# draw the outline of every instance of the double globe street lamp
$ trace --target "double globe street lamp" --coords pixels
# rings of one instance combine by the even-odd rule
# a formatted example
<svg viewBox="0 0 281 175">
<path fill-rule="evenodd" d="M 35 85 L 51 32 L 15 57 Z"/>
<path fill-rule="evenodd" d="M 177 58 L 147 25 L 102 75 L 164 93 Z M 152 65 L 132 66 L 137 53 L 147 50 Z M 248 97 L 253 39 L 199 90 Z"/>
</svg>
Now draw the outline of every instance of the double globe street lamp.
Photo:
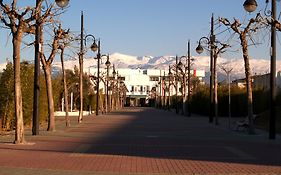
<svg viewBox="0 0 281 175">
<path fill-rule="evenodd" d="M 100 74 L 99 76 L 100 70 L 99 72 L 100 66 L 100 61 L 101 57 L 100 50 L 100 40 L 97 40 L 94 35 L 89 34 L 84 37 L 84 16 L 82 11 L 81 13 L 81 23 L 80 46 L 79 60 L 80 72 L 79 78 L 80 90 L 80 108 L 78 120 L 79 123 L 82 122 L 83 114 L 83 65 L 84 47 L 84 42 L 85 40 L 85 45 L 87 45 L 88 38 L 90 38 L 94 41 L 93 42 L 90 47 L 90 48 L 93 52 L 97 52 L 97 56 L 94 58 L 98 60 L 97 67 L 97 84 L 96 89 L 97 87 L 96 106 L 96 115 L 98 115 L 99 111 L 99 88 Z"/>
<path fill-rule="evenodd" d="M 206 37 L 202 37 L 199 41 L 199 44 L 196 50 L 199 54 L 203 52 L 203 48 L 201 44 L 201 40 L 204 39 L 206 39 L 207 43 L 211 49 L 211 69 L 210 88 L 210 98 L 211 98 L 210 102 L 211 111 L 210 109 L 211 118 L 210 118 L 211 120 L 214 114 L 215 117 L 215 123 L 216 125 L 219 124 L 218 121 L 218 93 L 217 95 L 218 90 L 217 71 L 217 59 L 219 54 L 224 52 L 225 49 L 229 47 L 229 45 L 227 44 L 225 44 L 215 40 L 215 36 L 214 34 L 212 38 L 210 39 Z M 218 47 L 218 45 L 221 45 L 221 47 Z"/>
<path fill-rule="evenodd" d="M 110 104 L 109 103 L 109 68 L 111 64 L 109 60 L 109 55 L 101 55 L 100 43 L 100 39 L 97 40 L 95 37 L 95 36 L 89 34 L 89 35 L 86 36 L 85 39 L 87 42 L 87 38 L 91 37 L 94 40 L 91 46 L 90 47 L 93 52 L 97 52 L 97 56 L 94 58 L 97 59 L 97 83 L 96 88 L 97 92 L 96 99 L 96 115 L 99 115 L 99 93 L 100 75 L 100 61 L 103 56 L 106 56 L 107 58 L 107 62 L 106 60 L 105 64 L 107 68 L 106 86 L 106 102 L 105 104 L 106 108 L 106 112 L 108 112 Z"/>
<path fill-rule="evenodd" d="M 213 36 L 211 35 L 210 39 L 206 37 L 204 37 L 200 38 L 199 43 L 196 49 L 196 51 L 198 54 L 202 54 L 204 50 L 204 49 L 201 43 L 204 39 L 206 42 L 206 43 L 210 48 L 210 71 L 211 73 L 210 78 L 210 85 L 209 89 L 210 93 L 210 104 L 209 121 L 211 123 L 213 123 L 213 115 L 214 111 L 216 113 L 213 109 L 214 109 L 214 76 L 215 76 L 214 69 L 214 47 L 215 38 L 214 34 Z"/>
<path fill-rule="evenodd" d="M 97 56 L 94 58 L 97 59 L 97 80 L 96 78 L 97 82 L 96 87 L 97 92 L 96 97 L 96 115 L 99 115 L 99 92 L 100 76 L 100 63 L 101 55 L 100 50 L 101 52 L 100 45 L 100 39 L 98 40 L 92 35 L 88 35 L 85 37 L 86 41 L 88 37 L 92 37 L 94 41 L 90 47 L 93 52 L 97 52 Z"/>
<path fill-rule="evenodd" d="M 109 112 L 110 110 L 110 106 L 109 91 L 109 70 L 111 63 L 109 60 L 109 55 L 107 55 L 107 61 L 105 63 L 107 69 L 106 82 L 106 112 Z"/>
<path fill-rule="evenodd" d="M 210 38 L 206 37 L 204 37 L 200 38 L 199 43 L 196 49 L 196 52 L 199 54 L 203 53 L 204 49 L 202 45 L 202 42 L 205 40 L 204 44 L 205 43 L 206 43 L 210 49 L 210 70 L 211 74 L 210 79 L 210 105 L 209 122 L 212 123 L 213 121 L 213 116 L 215 116 L 215 123 L 217 126 L 218 122 L 218 107 L 217 86 L 216 63 L 218 55 L 219 54 L 223 52 L 229 45 L 221 43 L 222 42 L 216 41 L 216 37 L 214 33 L 214 17 L 212 14 L 211 21 L 211 31 Z M 218 46 L 215 44 L 220 44 L 221 46 L 219 49 Z"/>
<path fill-rule="evenodd" d="M 269 16 L 271 16 L 271 51 L 270 78 L 270 112 L 269 131 L 269 139 L 275 139 L 276 135 L 276 28 L 275 24 L 276 18 L 276 0 L 272 0 L 271 3 L 271 10 Z M 256 0 L 246 0 L 243 5 L 245 10 L 248 12 L 254 12 L 258 6 Z M 268 4 L 270 0 L 266 0 L 266 4 Z"/>
</svg>

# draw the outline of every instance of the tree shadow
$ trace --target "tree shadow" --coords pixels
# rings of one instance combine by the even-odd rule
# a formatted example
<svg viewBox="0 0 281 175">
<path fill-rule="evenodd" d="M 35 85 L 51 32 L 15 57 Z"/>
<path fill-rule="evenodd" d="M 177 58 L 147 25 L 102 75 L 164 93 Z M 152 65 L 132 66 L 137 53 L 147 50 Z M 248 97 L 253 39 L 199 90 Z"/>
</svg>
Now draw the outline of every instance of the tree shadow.
<svg viewBox="0 0 281 175">
<path fill-rule="evenodd" d="M 275 142 L 268 141 L 267 138 L 260 138 L 260 136 L 241 135 L 225 129 L 208 124 L 208 118 L 196 116 L 187 118 L 169 111 L 164 111 L 151 108 L 126 108 L 120 111 L 97 116 L 93 115 L 85 117 L 82 124 L 72 126 L 64 130 L 40 136 L 32 137 L 28 137 L 31 142 L 36 142 L 36 144 L 31 146 L 7 146 L 3 141 L 0 145 L 0 149 L 13 150 L 39 151 L 52 152 L 61 152 L 75 154 L 94 155 L 127 156 L 131 156 L 147 158 L 185 160 L 193 160 L 217 162 L 262 165 L 281 166 L 281 145 L 279 140 Z"/>
</svg>

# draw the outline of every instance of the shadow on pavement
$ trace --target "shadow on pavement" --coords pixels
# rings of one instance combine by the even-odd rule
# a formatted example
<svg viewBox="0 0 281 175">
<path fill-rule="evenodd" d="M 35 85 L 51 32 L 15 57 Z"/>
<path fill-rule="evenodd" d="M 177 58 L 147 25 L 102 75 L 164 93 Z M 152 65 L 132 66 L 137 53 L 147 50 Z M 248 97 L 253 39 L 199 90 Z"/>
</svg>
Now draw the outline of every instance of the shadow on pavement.
<svg viewBox="0 0 281 175">
<path fill-rule="evenodd" d="M 281 166 L 281 146 L 280 142 L 269 141 L 265 138 L 261 138 L 258 136 L 251 136 L 243 135 L 218 127 L 209 124 L 207 118 L 201 117 L 193 117 L 187 118 L 168 111 L 163 111 L 151 108 L 126 108 L 121 111 L 98 116 L 93 115 L 85 117 L 83 124 L 70 127 L 64 131 L 60 131 L 50 134 L 30 138 L 31 142 L 36 142 L 35 146 L 12 146 L 0 145 L 0 149 L 13 150 L 21 150 L 55 152 L 59 152 L 90 155 L 92 154 L 107 155 L 112 155 L 133 156 L 151 158 L 188 160 L 193 160 L 234 163 L 241 163 L 261 165 L 268 165 Z"/>
<path fill-rule="evenodd" d="M 281 165 L 281 144 L 270 142 L 265 138 L 260 140 L 259 136 L 253 136 L 241 135 L 209 124 L 207 118 L 201 117 L 195 117 L 187 118 L 168 111 L 162 111 L 150 108 L 126 108 L 125 110 L 98 117 L 86 124 L 89 127 L 80 127 L 69 131 L 73 133 L 78 132 L 87 134 L 91 133 L 93 138 L 83 147 L 82 152 L 77 147 L 77 152 L 88 154 L 118 155 L 172 159 L 197 160 L 236 163 L 263 164 L 261 165 Z"/>
</svg>

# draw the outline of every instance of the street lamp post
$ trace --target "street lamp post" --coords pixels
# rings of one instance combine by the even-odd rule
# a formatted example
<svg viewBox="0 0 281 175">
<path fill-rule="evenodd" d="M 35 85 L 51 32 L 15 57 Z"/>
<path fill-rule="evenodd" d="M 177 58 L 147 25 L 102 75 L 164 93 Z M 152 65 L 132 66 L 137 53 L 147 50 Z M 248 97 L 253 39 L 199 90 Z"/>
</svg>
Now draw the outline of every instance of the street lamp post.
<svg viewBox="0 0 281 175">
<path fill-rule="evenodd" d="M 209 111 L 213 111 L 212 117 L 215 116 L 215 124 L 217 125 L 219 124 L 218 119 L 218 90 L 217 71 L 216 69 L 217 65 L 217 61 L 218 55 L 224 51 L 224 49 L 230 46 L 228 44 L 224 44 L 218 41 L 210 42 L 209 38 L 203 37 L 199 40 L 199 44 L 196 50 L 198 53 L 202 53 L 203 52 L 203 48 L 201 45 L 201 39 L 205 39 L 209 42 L 208 43 L 213 51 L 212 50 L 213 58 L 212 56 L 213 61 L 210 62 L 214 62 L 210 65 L 212 66 L 211 75 L 211 80 L 212 80 L 210 84 L 210 92 L 211 100 L 213 103 L 213 105 L 211 105 L 211 110 Z M 222 45 L 221 46 L 220 48 L 214 43 Z M 215 38 L 214 36 L 213 39 Z"/>
<path fill-rule="evenodd" d="M 163 82 L 164 86 L 164 106 L 163 104 L 165 111 L 167 109 L 167 105 L 166 92 L 167 87 L 166 86 L 166 75 L 164 70 Z"/>
<path fill-rule="evenodd" d="M 111 109 L 112 109 L 116 110 L 115 106 L 116 108 L 116 101 L 114 100 L 116 100 L 115 96 L 116 94 L 115 81 L 116 75 L 117 73 L 115 69 L 115 65 L 113 65 L 113 70 L 112 75 L 113 75 L 112 90 L 111 105 Z"/>
<path fill-rule="evenodd" d="M 170 64 L 169 66 L 169 70 L 168 74 L 169 82 L 169 86 L 168 84 L 169 89 L 168 104 L 168 110 L 170 110 L 171 100 L 171 85 L 172 83 L 171 82 L 173 77 L 173 73 L 172 75 Z"/>
<path fill-rule="evenodd" d="M 35 52 L 34 71 L 34 85 L 33 108 L 32 131 L 32 135 L 39 135 L 39 105 L 40 85 L 40 55 L 42 51 L 42 46 L 43 40 L 42 29 L 43 31 L 42 23 L 40 19 L 41 15 L 41 11 L 42 1 L 40 0 L 36 0 L 36 20 L 35 39 Z M 66 7 L 69 3 L 69 0 L 55 0 L 55 1 L 57 5 L 58 6 L 62 8 Z"/>
<path fill-rule="evenodd" d="M 101 57 L 100 48 L 100 39 L 98 42 L 98 48 L 97 52 L 98 51 L 96 59 L 97 59 L 97 89 L 96 104 L 96 115 L 99 115 L 99 90 L 100 74 L 100 61 Z"/>
<path fill-rule="evenodd" d="M 98 90 L 99 80 L 99 68 L 100 62 L 99 64 L 100 56 L 100 42 L 99 40 L 97 45 L 96 42 L 96 37 L 90 34 L 86 35 L 84 39 L 84 16 L 82 11 L 81 16 L 81 29 L 80 48 L 79 59 L 80 73 L 79 77 L 80 93 L 80 108 L 78 121 L 79 123 L 82 121 L 83 115 L 83 66 L 84 48 L 84 42 L 85 40 L 85 45 L 87 45 L 88 38 L 92 38 L 93 40 L 93 42 L 91 46 L 90 47 L 93 52 L 99 51 L 98 52 L 97 57 L 98 61 L 98 65 L 97 88 Z M 96 115 L 98 115 L 98 109 L 96 112 Z M 97 99 L 98 101 L 98 93 L 97 95 Z M 97 106 L 98 106 L 98 102 L 97 101 Z"/>
<path fill-rule="evenodd" d="M 106 106 L 106 112 L 109 112 L 110 111 L 110 107 L 109 92 L 109 68 L 111 64 L 109 60 L 109 55 L 107 55 L 107 60 L 105 64 L 107 68 L 107 72 L 106 85 L 106 97 L 107 101 Z"/>
<path fill-rule="evenodd" d="M 84 36 L 84 16 L 82 11 L 81 14 L 81 26 L 80 43 L 79 61 L 79 86 L 80 106 L 78 119 L 78 123 L 81 123 L 83 118 L 83 68 L 84 46 L 84 42 L 85 40 L 85 45 L 87 45 L 87 38 L 91 37 L 94 41 L 91 46 L 91 50 L 94 52 L 96 52 L 98 46 L 97 46 L 95 37 L 94 36 L 90 34 L 85 36 L 85 39 Z"/>
<path fill-rule="evenodd" d="M 96 100 L 96 116 L 100 115 L 99 114 L 99 90 L 100 74 L 100 62 L 101 56 L 100 49 L 101 51 L 100 46 L 100 40 L 98 40 L 98 44 L 96 44 L 96 38 L 92 35 L 87 35 L 90 36 L 93 38 L 94 38 L 94 42 L 91 46 L 92 51 L 97 52 L 97 55 L 95 59 L 97 59 L 97 83 L 96 87 L 97 91 Z"/>
<path fill-rule="evenodd" d="M 190 39 L 188 42 L 188 66 L 187 64 L 188 68 L 188 95 L 187 99 L 188 111 L 188 117 L 192 116 L 191 115 L 190 101 L 191 99 L 191 60 L 190 45 Z"/>
<path fill-rule="evenodd" d="M 190 116 L 191 114 L 190 107 L 191 89 L 191 73 L 190 75 L 191 69 L 191 63 L 190 46 L 190 41 L 188 41 L 188 54 L 189 55 L 180 57 L 180 60 L 178 64 L 179 69 L 182 71 L 183 77 L 183 83 L 182 92 L 183 104 L 182 109 L 183 107 L 182 114 L 185 115 Z M 185 58 L 187 59 L 185 65 L 182 63 L 181 59 L 183 58 Z M 188 85 L 187 91 L 188 91 L 186 95 L 186 86 Z M 180 68 L 184 65 L 184 69 L 185 70 L 183 70 Z M 186 82 L 186 75 L 187 73 L 187 85 Z M 187 104 L 187 109 L 189 110 L 186 110 L 186 106 Z M 186 73 L 186 68 L 187 68 L 187 72 Z"/>
<path fill-rule="evenodd" d="M 200 38 L 199 43 L 199 44 L 196 49 L 196 52 L 200 54 L 204 51 L 203 46 L 202 48 L 201 42 L 203 39 L 207 40 L 207 44 L 209 45 L 210 49 L 210 73 L 211 71 L 210 80 L 210 105 L 209 122 L 212 123 L 213 123 L 213 119 L 214 97 L 214 91 L 213 93 L 214 87 L 214 52 L 215 48 L 214 43 L 215 43 L 214 26 L 214 19 L 212 14 L 211 21 L 211 33 L 210 38 L 204 37 Z"/>
<path fill-rule="evenodd" d="M 271 60 L 270 71 L 271 69 L 270 76 L 270 112 L 269 131 L 269 139 L 275 139 L 276 137 L 276 27 L 274 22 L 276 19 L 276 0 L 272 0 L 271 3 L 271 10 L 270 14 L 271 18 Z M 246 0 L 243 5 L 246 11 L 251 12 L 255 11 L 257 7 L 257 3 L 256 0 Z M 266 0 L 266 3 L 269 3 L 269 0 Z"/>
<path fill-rule="evenodd" d="M 180 71 L 182 75 L 182 81 L 181 85 L 182 93 L 182 115 L 185 115 L 186 113 L 186 105 L 185 107 L 186 103 L 186 65 L 183 64 L 181 60 L 182 58 L 186 58 L 187 60 L 187 57 L 185 56 L 181 56 L 177 65 L 177 66 Z M 181 68 L 184 67 L 184 70 Z"/>
<path fill-rule="evenodd" d="M 159 106 L 158 106 L 161 110 L 162 106 L 162 74 L 160 69 L 159 85 L 159 94 L 160 92 L 159 97 Z"/>
<path fill-rule="evenodd" d="M 116 101 L 115 99 L 116 103 L 116 108 L 117 110 L 120 109 L 120 99 L 119 101 L 120 95 L 120 87 L 119 74 L 117 70 L 117 72 L 116 75 L 117 73 L 116 78 Z"/>
<path fill-rule="evenodd" d="M 204 50 L 201 44 L 202 39 L 203 39 L 207 40 L 207 44 L 211 47 L 210 60 L 210 73 L 211 71 L 210 80 L 210 104 L 209 121 L 211 123 L 213 123 L 213 82 L 214 84 L 213 79 L 214 75 L 213 68 L 213 54 L 212 49 L 213 51 L 212 47 L 213 48 L 210 43 L 210 39 L 206 37 L 202 37 L 201 39 L 200 37 L 199 44 L 196 49 L 196 52 L 199 54 L 203 53 Z"/>
<path fill-rule="evenodd" d="M 78 119 L 78 123 L 81 123 L 83 118 L 83 64 L 84 48 L 84 16 L 82 11 L 81 14 L 81 27 L 80 45 L 79 62 L 79 85 L 80 91 L 79 89 L 80 102 L 80 106 Z"/>
<path fill-rule="evenodd" d="M 176 95 L 176 99 L 175 97 L 176 103 L 176 113 L 178 114 L 179 113 L 178 98 L 178 65 L 177 67 L 178 63 L 178 56 L 176 56 L 176 72 L 175 81 Z"/>
<path fill-rule="evenodd" d="M 210 80 L 210 105 L 209 122 L 212 123 L 213 123 L 213 99 L 214 101 L 213 94 L 213 86 L 214 80 L 213 82 L 214 77 L 213 66 L 213 51 L 212 51 L 211 51 L 210 58 L 210 73 L 211 71 Z M 200 54 L 203 52 L 203 47 L 201 45 L 201 41 L 202 39 L 206 39 L 210 45 L 210 41 L 207 37 L 203 37 L 199 40 L 199 44 L 197 48 L 196 47 L 196 52 Z M 211 45 L 211 49 L 212 50 L 213 50 L 213 48 Z"/>
</svg>

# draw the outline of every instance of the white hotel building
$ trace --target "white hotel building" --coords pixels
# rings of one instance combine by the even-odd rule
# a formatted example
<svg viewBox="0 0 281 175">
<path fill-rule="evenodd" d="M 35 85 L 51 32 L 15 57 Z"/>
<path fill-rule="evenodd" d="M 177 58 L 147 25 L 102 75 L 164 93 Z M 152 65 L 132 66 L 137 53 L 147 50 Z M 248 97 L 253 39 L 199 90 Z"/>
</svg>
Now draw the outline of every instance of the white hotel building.
<svg viewBox="0 0 281 175">
<path fill-rule="evenodd" d="M 160 90 L 159 81 L 160 83 L 160 77 L 163 77 L 168 75 L 169 70 L 144 69 L 139 69 L 119 68 L 121 69 L 116 68 L 117 76 L 118 74 L 119 80 L 123 81 L 127 89 L 125 105 L 130 106 L 142 106 L 146 104 L 151 95 L 151 91 L 154 89 L 155 90 L 157 95 L 160 95 L 160 92 L 162 92 L 161 96 L 164 96 L 163 91 Z M 203 70 L 191 70 L 191 74 L 195 75 L 197 77 L 202 81 L 202 80 L 205 76 L 205 71 Z M 89 75 L 92 76 L 96 76 L 97 74 L 97 68 L 91 67 L 89 69 Z M 102 77 L 106 75 L 106 69 L 104 68 L 100 68 L 100 77 Z M 100 90 L 105 89 L 104 84 L 101 80 L 100 83 Z M 171 90 L 171 94 L 169 95 L 175 95 L 175 89 Z M 111 74 L 108 76 L 112 77 L 112 69 L 111 69 L 109 74 Z M 180 96 L 183 94 L 179 93 L 177 94 Z M 180 84 L 178 87 L 180 88 Z"/>
</svg>

